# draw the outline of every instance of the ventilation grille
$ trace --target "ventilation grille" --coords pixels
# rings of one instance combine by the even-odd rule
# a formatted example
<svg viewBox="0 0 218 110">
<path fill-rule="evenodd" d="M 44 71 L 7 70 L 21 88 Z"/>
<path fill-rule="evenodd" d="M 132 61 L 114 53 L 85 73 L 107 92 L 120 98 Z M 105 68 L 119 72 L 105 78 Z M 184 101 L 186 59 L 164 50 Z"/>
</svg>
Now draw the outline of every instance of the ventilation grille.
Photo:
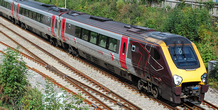
<svg viewBox="0 0 218 110">
<path fill-rule="evenodd" d="M 69 15 L 75 16 L 87 14 L 85 13 L 76 11 L 70 10 L 70 11 L 66 13 Z"/>
<path fill-rule="evenodd" d="M 95 57 L 92 57 L 93 61 L 95 64 L 99 64 L 99 60 Z"/>
<path fill-rule="evenodd" d="M 92 16 L 90 16 L 90 20 L 91 19 L 103 22 L 108 21 L 113 21 L 113 19 L 106 18 L 102 17 Z"/>
<path fill-rule="evenodd" d="M 127 31 L 139 34 L 146 33 L 144 32 L 157 31 L 154 29 L 148 28 L 139 26 L 125 25 L 124 28 L 128 28 Z"/>
<path fill-rule="evenodd" d="M 86 53 L 86 58 L 87 60 L 91 60 L 91 56 L 90 55 Z"/>
<path fill-rule="evenodd" d="M 114 66 L 110 65 L 111 64 L 107 64 L 108 71 L 109 70 L 113 72 L 116 72 L 114 70 Z"/>
<path fill-rule="evenodd" d="M 49 7 L 57 7 L 55 5 L 47 4 L 41 4 L 42 6 Z"/>
</svg>

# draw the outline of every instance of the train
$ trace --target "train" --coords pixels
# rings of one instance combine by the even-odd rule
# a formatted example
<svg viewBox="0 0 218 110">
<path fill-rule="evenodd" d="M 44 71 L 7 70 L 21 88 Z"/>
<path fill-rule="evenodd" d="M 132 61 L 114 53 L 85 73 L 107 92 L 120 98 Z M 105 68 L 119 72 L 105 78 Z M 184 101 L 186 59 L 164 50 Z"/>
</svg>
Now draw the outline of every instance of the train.
<svg viewBox="0 0 218 110">
<path fill-rule="evenodd" d="M 195 103 L 200 103 L 204 100 L 205 94 L 209 89 L 207 72 L 199 52 L 195 44 L 186 38 L 182 36 L 166 32 L 160 32 L 154 29 L 145 27 L 126 24 L 119 22 L 113 21 L 113 19 L 90 15 L 85 13 L 63 8 L 57 7 L 54 5 L 42 3 L 30 0 L 0 0 L 0 15 L 10 20 L 15 24 L 19 25 L 23 28 L 38 34 L 49 41 L 52 45 L 61 47 L 71 54 L 82 57 L 132 82 L 135 82 L 139 91 L 146 91 L 151 94 L 156 98 L 161 97 L 173 103 L 178 104 L 187 101 Z"/>
</svg>

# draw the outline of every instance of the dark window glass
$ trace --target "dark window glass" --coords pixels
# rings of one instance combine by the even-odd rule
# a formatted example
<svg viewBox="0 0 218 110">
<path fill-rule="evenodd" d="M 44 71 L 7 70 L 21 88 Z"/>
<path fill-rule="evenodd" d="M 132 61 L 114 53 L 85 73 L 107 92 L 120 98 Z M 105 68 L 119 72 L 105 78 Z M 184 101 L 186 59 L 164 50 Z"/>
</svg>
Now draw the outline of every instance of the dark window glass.
<svg viewBox="0 0 218 110">
<path fill-rule="evenodd" d="M 83 29 L 82 32 L 82 39 L 86 41 L 88 41 L 89 33 L 89 31 L 85 29 Z"/>
<path fill-rule="evenodd" d="M 40 22 L 43 23 L 43 17 L 44 17 L 41 13 L 40 15 Z"/>
<path fill-rule="evenodd" d="M 97 42 L 97 38 L 98 34 L 94 32 L 91 32 L 90 37 L 90 42 L 94 44 L 98 43 Z"/>
<path fill-rule="evenodd" d="M 10 3 L 5 2 L 5 7 L 8 8 L 9 4 Z"/>
<path fill-rule="evenodd" d="M 100 35 L 99 38 L 99 44 L 98 45 L 104 48 L 106 48 L 106 45 L 107 37 L 103 35 Z"/>
<path fill-rule="evenodd" d="M 125 53 L 125 49 L 126 43 L 124 41 L 123 46 L 123 51 L 122 52 L 124 56 Z"/>
<path fill-rule="evenodd" d="M 57 19 L 55 19 L 55 28 L 57 28 Z"/>
<path fill-rule="evenodd" d="M 117 46 L 117 40 L 112 38 L 109 38 L 109 45 L 108 49 L 112 51 L 116 52 Z"/>
<path fill-rule="evenodd" d="M 33 19 L 31 18 L 33 18 L 32 15 L 32 11 L 29 10 L 29 18 Z"/>
<path fill-rule="evenodd" d="M 23 14 L 25 17 L 25 13 L 26 9 L 23 8 L 22 12 L 22 16 Z"/>
<path fill-rule="evenodd" d="M 80 39 L 81 32 L 81 28 L 76 26 L 75 37 L 79 37 Z"/>
<path fill-rule="evenodd" d="M 40 23 L 40 14 L 38 13 L 36 13 L 38 23 L 39 21 Z"/>
<path fill-rule="evenodd" d="M 36 20 L 37 20 L 36 12 L 33 12 L 33 19 Z"/>
<path fill-rule="evenodd" d="M 26 13 L 25 11 L 27 18 L 29 15 L 29 10 L 26 9 Z"/>
<path fill-rule="evenodd" d="M 159 60 L 160 59 L 160 55 L 158 51 L 155 49 L 154 50 L 154 58 L 155 60 Z"/>
<path fill-rule="evenodd" d="M 20 6 L 19 13 L 22 14 L 23 10 L 22 6 L 21 8 Z"/>
<path fill-rule="evenodd" d="M 199 67 L 200 66 L 199 63 L 198 59 L 193 48 L 190 46 L 171 46 L 169 49 L 171 56 L 174 62 L 178 68 L 185 69 L 195 69 Z"/>
</svg>

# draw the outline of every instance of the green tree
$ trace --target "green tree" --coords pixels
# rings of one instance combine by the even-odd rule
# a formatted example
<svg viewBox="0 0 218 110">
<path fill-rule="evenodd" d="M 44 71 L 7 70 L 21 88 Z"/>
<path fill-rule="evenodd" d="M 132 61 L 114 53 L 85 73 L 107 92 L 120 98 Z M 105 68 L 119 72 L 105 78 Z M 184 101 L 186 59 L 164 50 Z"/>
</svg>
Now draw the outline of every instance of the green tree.
<svg viewBox="0 0 218 110">
<path fill-rule="evenodd" d="M 20 107 L 20 103 L 19 103 L 26 90 L 25 91 L 25 86 L 28 85 L 27 79 L 25 75 L 26 74 L 28 69 L 27 68 L 25 65 L 26 64 L 23 60 L 21 55 L 19 53 L 18 48 L 14 50 L 7 48 L 5 51 L 6 54 L 3 55 L 2 64 L 0 64 L 0 84 L 2 87 L 1 91 L 0 92 L 1 93 L 0 96 L 2 102 L 8 104 L 12 104 L 13 108 L 17 108 Z"/>
</svg>

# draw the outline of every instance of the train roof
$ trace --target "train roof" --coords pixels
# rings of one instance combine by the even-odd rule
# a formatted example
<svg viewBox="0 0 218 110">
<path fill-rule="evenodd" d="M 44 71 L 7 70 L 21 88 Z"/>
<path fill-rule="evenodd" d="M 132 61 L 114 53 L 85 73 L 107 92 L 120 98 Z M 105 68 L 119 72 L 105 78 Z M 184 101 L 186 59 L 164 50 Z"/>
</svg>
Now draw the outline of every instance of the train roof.
<svg viewBox="0 0 218 110">
<path fill-rule="evenodd" d="M 169 33 L 165 32 L 159 32 L 154 29 L 138 26 L 134 26 L 127 24 L 126 24 L 119 22 L 114 21 L 111 19 L 100 17 L 88 15 L 88 14 L 71 10 L 57 7 L 56 6 L 42 3 L 33 1 L 31 0 L 27 0 L 23 1 L 16 1 L 18 2 L 38 9 L 44 11 L 57 15 L 60 15 L 61 13 L 63 14 L 60 16 L 70 19 L 83 23 L 96 27 L 109 31 L 124 35 L 124 36 L 128 36 L 134 39 L 145 41 L 153 43 L 158 44 L 163 41 L 168 45 L 171 44 L 173 44 L 178 41 L 182 41 L 184 43 L 190 43 L 190 41 L 184 37 L 182 36 Z M 65 13 L 62 12 L 67 12 Z"/>
</svg>

